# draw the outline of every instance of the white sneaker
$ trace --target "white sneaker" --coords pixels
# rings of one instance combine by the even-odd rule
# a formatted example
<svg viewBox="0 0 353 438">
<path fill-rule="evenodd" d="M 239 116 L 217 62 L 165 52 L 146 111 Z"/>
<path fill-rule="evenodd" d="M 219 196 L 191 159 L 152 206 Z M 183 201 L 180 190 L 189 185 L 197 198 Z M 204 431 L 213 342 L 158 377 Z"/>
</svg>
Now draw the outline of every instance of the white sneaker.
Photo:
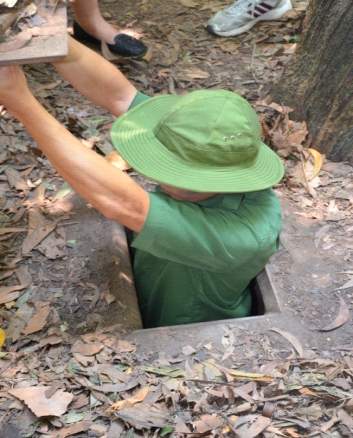
<svg viewBox="0 0 353 438">
<path fill-rule="evenodd" d="M 213 17 L 209 21 L 207 25 L 207 29 L 210 33 L 225 37 L 238 35 L 251 29 L 257 22 L 262 21 L 276 20 L 282 16 L 288 11 L 292 9 L 291 0 L 237 0 L 233 5 L 219 12 Z"/>
</svg>

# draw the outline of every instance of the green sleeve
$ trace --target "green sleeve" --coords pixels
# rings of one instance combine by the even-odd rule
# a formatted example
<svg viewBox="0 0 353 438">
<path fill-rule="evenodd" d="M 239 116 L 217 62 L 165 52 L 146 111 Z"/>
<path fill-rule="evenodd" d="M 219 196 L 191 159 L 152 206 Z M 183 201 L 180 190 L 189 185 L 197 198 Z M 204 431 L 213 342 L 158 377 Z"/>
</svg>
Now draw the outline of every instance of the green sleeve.
<svg viewBox="0 0 353 438">
<path fill-rule="evenodd" d="M 135 96 L 130 105 L 128 109 L 129 110 L 135 107 L 141 103 L 145 101 L 150 99 L 151 97 L 139 91 L 138 91 Z"/>
<path fill-rule="evenodd" d="M 239 267 L 251 259 L 258 248 L 258 243 L 249 226 L 245 223 L 232 212 L 204 207 L 194 203 L 177 201 L 159 193 L 150 193 L 150 209 L 143 229 L 133 240 L 132 247 L 149 253 L 156 257 L 196 268 L 208 270 L 212 272 L 229 272 L 229 269 Z"/>
</svg>

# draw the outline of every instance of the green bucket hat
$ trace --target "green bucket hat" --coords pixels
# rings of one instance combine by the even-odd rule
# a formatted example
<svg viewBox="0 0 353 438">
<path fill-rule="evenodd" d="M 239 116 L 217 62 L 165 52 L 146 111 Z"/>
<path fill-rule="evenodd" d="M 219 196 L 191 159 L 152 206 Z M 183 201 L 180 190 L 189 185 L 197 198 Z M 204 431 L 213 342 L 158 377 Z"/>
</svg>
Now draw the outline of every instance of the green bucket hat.
<svg viewBox="0 0 353 438">
<path fill-rule="evenodd" d="M 256 113 L 245 99 L 233 92 L 222 90 L 202 90 L 192 92 L 184 96 L 168 95 L 148 99 L 117 119 L 112 128 L 111 136 L 114 145 L 124 159 L 139 173 L 157 182 L 184 189 L 200 192 L 246 192 L 262 190 L 272 186 L 281 180 L 284 170 L 280 158 L 261 141 L 261 128 Z"/>
</svg>

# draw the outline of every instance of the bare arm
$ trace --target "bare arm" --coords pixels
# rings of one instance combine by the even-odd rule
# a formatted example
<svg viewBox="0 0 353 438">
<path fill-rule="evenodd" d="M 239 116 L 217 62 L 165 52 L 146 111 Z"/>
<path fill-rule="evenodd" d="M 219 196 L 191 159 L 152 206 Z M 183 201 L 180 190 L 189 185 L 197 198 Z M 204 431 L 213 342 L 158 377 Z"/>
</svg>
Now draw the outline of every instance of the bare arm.
<svg viewBox="0 0 353 438">
<path fill-rule="evenodd" d="M 74 189 L 78 193 L 108 218 L 116 221 L 137 232 L 142 229 L 149 209 L 149 195 L 127 175 L 115 168 L 102 157 L 87 148 L 48 113 L 34 97 L 27 87 L 26 81 L 21 70 L 16 67 L 5 67 L 0 69 L 0 104 L 4 104 L 11 113 L 21 122 L 56 169 Z"/>
<path fill-rule="evenodd" d="M 113 114 L 118 116 L 127 111 L 131 103 L 137 92 L 136 88 L 132 84 L 115 66 L 93 51 L 69 37 L 69 54 L 62 60 L 54 63 L 54 67 L 62 77 L 72 84 L 72 86 L 94 103 L 106 109 Z"/>
</svg>

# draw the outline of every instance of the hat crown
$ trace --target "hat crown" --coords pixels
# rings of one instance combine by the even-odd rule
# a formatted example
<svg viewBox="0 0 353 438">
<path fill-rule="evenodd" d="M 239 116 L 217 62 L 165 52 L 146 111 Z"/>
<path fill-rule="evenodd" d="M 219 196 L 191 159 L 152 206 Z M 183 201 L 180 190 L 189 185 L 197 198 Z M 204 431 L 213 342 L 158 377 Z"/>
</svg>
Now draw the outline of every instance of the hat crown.
<svg viewBox="0 0 353 438">
<path fill-rule="evenodd" d="M 173 154 L 187 162 L 209 167 L 236 166 L 243 168 L 251 166 L 256 159 L 261 143 L 261 130 L 257 115 L 247 101 L 237 94 L 229 91 L 221 90 L 202 90 L 190 93 L 182 97 L 178 103 L 163 117 L 155 128 L 154 133 L 159 142 Z"/>
</svg>

